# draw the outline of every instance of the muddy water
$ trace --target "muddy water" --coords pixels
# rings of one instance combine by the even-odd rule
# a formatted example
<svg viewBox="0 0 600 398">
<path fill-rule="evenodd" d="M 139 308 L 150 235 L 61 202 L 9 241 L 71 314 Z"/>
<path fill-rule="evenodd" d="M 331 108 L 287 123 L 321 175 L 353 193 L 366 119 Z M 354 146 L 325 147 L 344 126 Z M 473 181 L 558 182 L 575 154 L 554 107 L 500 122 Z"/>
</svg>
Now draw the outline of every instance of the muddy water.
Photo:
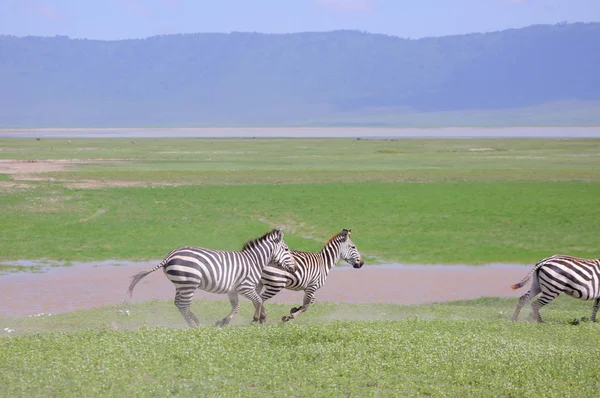
<svg viewBox="0 0 600 398">
<path fill-rule="evenodd" d="M 498 297 L 518 297 L 519 293 L 510 289 L 511 284 L 520 281 L 532 267 L 500 264 L 476 267 L 458 266 L 404 266 L 396 264 L 376 266 L 365 266 L 359 270 L 343 266 L 333 269 L 324 287 L 317 292 L 317 300 L 334 302 L 415 304 L 476 298 L 485 296 Z M 131 275 L 150 268 L 159 262 L 130 263 L 106 261 L 93 263 L 79 264 L 69 267 L 51 268 L 42 273 L 16 273 L 0 275 L 0 317 L 20 317 L 42 313 L 57 313 L 123 303 L 127 301 L 137 302 L 155 299 L 162 300 L 173 300 L 174 288 L 160 269 L 145 278 L 138 284 L 131 299 L 126 293 Z M 304 293 L 284 290 L 273 298 L 271 302 L 300 304 Z M 194 299 L 227 300 L 227 296 L 197 291 Z"/>
</svg>

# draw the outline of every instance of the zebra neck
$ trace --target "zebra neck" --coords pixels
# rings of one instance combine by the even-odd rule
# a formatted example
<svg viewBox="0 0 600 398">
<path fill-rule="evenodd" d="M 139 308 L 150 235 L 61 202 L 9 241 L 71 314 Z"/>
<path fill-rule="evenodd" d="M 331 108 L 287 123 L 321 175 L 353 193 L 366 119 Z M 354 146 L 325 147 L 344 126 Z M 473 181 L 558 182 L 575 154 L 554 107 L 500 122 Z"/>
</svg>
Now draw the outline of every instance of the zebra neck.
<svg viewBox="0 0 600 398">
<path fill-rule="evenodd" d="M 267 257 L 272 253 L 272 248 L 268 247 L 264 247 L 261 249 L 255 246 L 251 246 L 253 247 L 249 247 L 241 252 L 244 253 L 251 259 L 251 266 L 256 268 L 260 270 L 260 269 L 264 268 L 267 264 L 269 259 Z"/>
<path fill-rule="evenodd" d="M 328 271 L 339 261 L 340 257 L 340 249 L 338 245 L 330 243 L 323 248 L 320 253 L 323 259 L 323 264 L 326 270 Z"/>
</svg>

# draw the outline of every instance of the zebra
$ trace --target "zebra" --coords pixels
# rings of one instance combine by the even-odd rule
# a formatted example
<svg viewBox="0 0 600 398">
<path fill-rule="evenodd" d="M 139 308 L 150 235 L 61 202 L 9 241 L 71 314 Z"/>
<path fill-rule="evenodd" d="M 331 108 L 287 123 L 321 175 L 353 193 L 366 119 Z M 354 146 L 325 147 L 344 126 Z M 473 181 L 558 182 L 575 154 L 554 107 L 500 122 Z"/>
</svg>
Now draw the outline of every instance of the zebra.
<svg viewBox="0 0 600 398">
<path fill-rule="evenodd" d="M 298 266 L 296 271 L 285 270 L 276 265 L 270 264 L 263 270 L 260 283 L 257 287 L 257 292 L 261 294 L 261 299 L 265 302 L 283 289 L 305 292 L 303 303 L 302 307 L 293 307 L 288 315 L 281 318 L 285 322 L 295 318 L 307 310 L 310 304 L 315 301 L 314 296 L 317 290 L 323 286 L 330 271 L 340 258 L 351 264 L 355 268 L 360 268 L 365 264 L 355 245 L 350 238 L 351 229 L 343 229 L 340 233 L 330 238 L 320 252 L 313 253 L 291 250 L 292 255 Z"/>
<path fill-rule="evenodd" d="M 527 302 L 538 294 L 542 293 L 540 297 L 531 304 L 532 310 L 532 318 L 538 322 L 543 322 L 539 312 L 540 308 L 553 300 L 561 293 L 565 293 L 570 296 L 584 300 L 594 300 L 591 320 L 595 322 L 600 303 L 600 259 L 586 259 L 564 255 L 557 254 L 540 260 L 522 281 L 512 286 L 513 291 L 520 288 L 534 275 L 533 281 L 529 291 L 520 297 L 511 320 L 517 321 L 521 309 Z"/>
<path fill-rule="evenodd" d="M 239 307 L 238 293 L 252 301 L 255 307 L 253 322 L 263 323 L 266 319 L 266 314 L 262 310 L 262 300 L 256 291 L 256 286 L 259 282 L 262 269 L 269 263 L 274 262 L 290 272 L 295 272 L 297 266 L 283 237 L 283 231 L 275 229 L 262 236 L 245 243 L 241 251 L 223 251 L 204 248 L 190 247 L 180 247 L 170 252 L 162 262 L 149 270 L 140 272 L 132 277 L 128 290 L 131 297 L 135 286 L 144 277 L 160 268 L 174 285 L 176 290 L 174 303 L 185 319 L 189 327 L 199 327 L 199 319 L 191 312 L 190 307 L 195 289 L 199 289 L 213 293 L 222 294 L 227 294 L 232 308 L 229 314 L 224 318 L 215 323 L 218 327 L 227 325 L 238 311 Z"/>
</svg>

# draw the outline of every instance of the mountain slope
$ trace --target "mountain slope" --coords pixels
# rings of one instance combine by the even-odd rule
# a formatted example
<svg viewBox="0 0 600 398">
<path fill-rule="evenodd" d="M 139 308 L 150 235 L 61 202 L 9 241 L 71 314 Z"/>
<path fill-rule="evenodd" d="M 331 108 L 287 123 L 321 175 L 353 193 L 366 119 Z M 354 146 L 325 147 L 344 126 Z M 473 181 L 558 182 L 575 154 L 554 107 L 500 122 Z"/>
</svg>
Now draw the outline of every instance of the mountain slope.
<svg viewBox="0 0 600 398">
<path fill-rule="evenodd" d="M 499 32 L 412 40 L 353 31 L 275 35 L 251 33 L 170 35 L 134 40 L 112 41 L 75 40 L 64 37 L 0 37 L 0 126 L 165 126 L 265 124 L 408 124 L 426 115 L 464 114 L 468 125 L 468 115 L 502 114 L 515 116 L 509 109 L 538 114 L 529 121 L 534 124 L 550 123 L 547 114 L 554 115 L 553 124 L 600 124 L 600 73 L 600 23 L 548 25 Z M 591 110 L 573 119 L 572 104 L 582 104 Z M 567 104 L 556 108 L 555 112 L 535 113 L 549 104 Z M 564 120 L 555 117 L 562 112 L 566 115 Z M 501 116 L 495 123 L 503 124 Z"/>
</svg>

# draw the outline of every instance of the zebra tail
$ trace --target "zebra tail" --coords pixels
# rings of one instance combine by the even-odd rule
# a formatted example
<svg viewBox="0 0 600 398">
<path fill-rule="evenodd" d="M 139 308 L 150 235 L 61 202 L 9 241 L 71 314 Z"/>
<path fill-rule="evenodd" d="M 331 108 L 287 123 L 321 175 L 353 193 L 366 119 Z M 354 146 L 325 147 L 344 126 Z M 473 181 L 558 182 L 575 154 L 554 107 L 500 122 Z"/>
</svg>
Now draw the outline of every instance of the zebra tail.
<svg viewBox="0 0 600 398">
<path fill-rule="evenodd" d="M 536 270 L 537 270 L 545 264 L 548 259 L 552 258 L 553 257 L 548 257 L 538 262 L 533 268 L 526 276 L 523 280 L 518 283 L 511 286 L 511 290 L 516 290 L 524 286 L 529 280 Z"/>
<path fill-rule="evenodd" d="M 129 292 L 130 297 L 132 297 L 133 291 L 134 288 L 139 281 L 149 274 L 165 266 L 167 260 L 165 259 L 159 264 L 151 269 L 147 271 L 143 271 L 136 274 L 131 278 L 131 282 L 128 289 L 128 294 Z"/>
</svg>

